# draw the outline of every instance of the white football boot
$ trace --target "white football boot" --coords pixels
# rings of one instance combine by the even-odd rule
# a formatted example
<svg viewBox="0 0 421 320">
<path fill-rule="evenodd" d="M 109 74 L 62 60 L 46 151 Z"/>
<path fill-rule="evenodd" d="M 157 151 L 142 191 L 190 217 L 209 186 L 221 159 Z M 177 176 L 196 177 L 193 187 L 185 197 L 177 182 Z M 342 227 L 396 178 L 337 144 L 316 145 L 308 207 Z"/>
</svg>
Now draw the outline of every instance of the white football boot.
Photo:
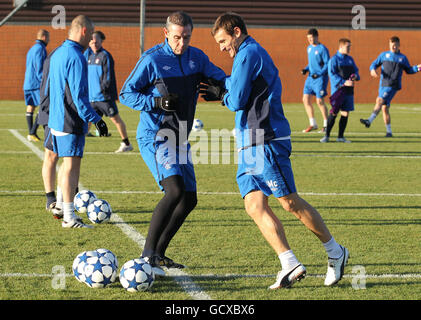
<svg viewBox="0 0 421 320">
<path fill-rule="evenodd" d="M 342 256 L 336 259 L 332 258 L 328 258 L 328 266 L 325 280 L 324 285 L 327 286 L 331 286 L 337 283 L 342 279 L 344 272 L 344 267 L 346 266 L 349 256 L 349 251 L 347 248 L 340 246 L 342 250 Z"/>
<path fill-rule="evenodd" d="M 133 146 L 130 144 L 127 146 L 123 141 L 122 143 L 121 141 L 120 146 L 115 152 L 115 153 L 119 153 L 128 152 L 133 150 Z"/>
<path fill-rule="evenodd" d="M 62 225 L 63 228 L 93 228 L 93 226 L 87 225 L 82 222 L 82 218 L 74 214 L 72 218 L 73 219 L 71 219 L 67 221 L 63 218 Z"/>
<path fill-rule="evenodd" d="M 296 281 L 299 281 L 305 277 L 306 273 L 306 269 L 302 264 L 298 264 L 298 265 L 288 270 L 282 270 L 278 273 L 277 278 L 275 283 L 268 288 L 272 290 L 282 288 L 288 288 L 292 286 Z"/>
</svg>

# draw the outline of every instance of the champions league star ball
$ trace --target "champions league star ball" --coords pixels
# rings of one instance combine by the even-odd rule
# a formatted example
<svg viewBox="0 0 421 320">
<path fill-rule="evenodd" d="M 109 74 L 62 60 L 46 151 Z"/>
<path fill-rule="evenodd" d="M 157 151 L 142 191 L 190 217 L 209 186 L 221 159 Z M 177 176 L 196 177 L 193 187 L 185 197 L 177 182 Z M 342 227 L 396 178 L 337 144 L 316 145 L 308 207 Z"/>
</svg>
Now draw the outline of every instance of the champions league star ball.
<svg viewBox="0 0 421 320">
<path fill-rule="evenodd" d="M 98 252 L 96 251 L 85 251 L 81 253 L 77 255 L 77 256 L 74 260 L 72 266 L 72 270 L 73 274 L 78 281 L 84 283 L 85 281 L 85 276 L 84 269 L 85 265 L 87 262 L 88 258 L 97 257 L 98 257 Z"/>
<path fill-rule="evenodd" d="M 119 277 L 121 285 L 128 291 L 130 292 L 145 291 L 151 288 L 153 285 L 155 277 L 152 269 L 151 265 L 142 259 L 134 259 L 126 262 L 122 267 L 120 271 Z"/>
<path fill-rule="evenodd" d="M 104 256 L 110 260 L 115 266 L 118 270 L 118 260 L 114 253 L 113 252 L 109 250 L 104 248 L 99 248 L 101 249 L 97 249 L 96 251 L 100 257 Z"/>
<path fill-rule="evenodd" d="M 91 191 L 87 190 L 82 190 L 76 194 L 74 198 L 74 206 L 76 210 L 80 213 L 86 213 L 88 207 L 93 201 L 97 199 L 96 195 Z"/>
<path fill-rule="evenodd" d="M 112 210 L 108 202 L 102 199 L 96 199 L 90 204 L 89 205 L 87 209 L 87 214 L 88 218 L 92 223 L 97 224 L 102 223 L 109 220 L 111 216 L 112 212 Z"/>
<path fill-rule="evenodd" d="M 84 268 L 84 272 L 85 278 L 84 283 L 88 286 L 92 288 L 105 288 L 116 280 L 117 272 L 117 268 L 110 259 L 105 256 L 100 256 L 97 252 L 96 256 L 89 257 L 86 262 Z"/>
<path fill-rule="evenodd" d="M 197 132 L 198 131 L 202 130 L 204 126 L 203 122 L 199 119 L 194 119 L 193 123 L 192 130 Z"/>
</svg>

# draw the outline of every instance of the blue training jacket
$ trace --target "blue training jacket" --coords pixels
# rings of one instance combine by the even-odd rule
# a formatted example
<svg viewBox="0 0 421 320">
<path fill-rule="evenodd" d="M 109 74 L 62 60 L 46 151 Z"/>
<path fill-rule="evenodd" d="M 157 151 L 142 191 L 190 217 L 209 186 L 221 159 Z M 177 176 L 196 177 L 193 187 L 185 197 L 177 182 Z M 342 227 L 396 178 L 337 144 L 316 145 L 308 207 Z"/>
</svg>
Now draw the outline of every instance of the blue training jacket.
<svg viewBox="0 0 421 320">
<path fill-rule="evenodd" d="M 278 71 L 267 51 L 256 42 L 252 37 L 248 36 L 240 46 L 234 59 L 231 76 L 227 78 L 225 84 L 228 91 L 224 98 L 225 105 L 232 111 L 236 112 L 235 119 L 235 127 L 239 132 L 241 139 L 237 134 L 237 147 L 242 148 L 254 145 L 262 144 L 276 138 L 286 137 L 290 136 L 291 132 L 288 121 L 285 117 L 281 100 L 282 86 Z"/>
<path fill-rule="evenodd" d="M 154 140 L 160 129 L 168 129 L 173 131 L 177 137 L 182 134 L 180 142 L 184 142 L 191 131 L 198 97 L 198 85 L 206 79 L 224 81 L 226 76 L 224 72 L 209 61 L 208 57 L 199 49 L 191 46 L 181 55 L 174 54 L 166 39 L 164 43 L 159 44 L 144 52 L 120 91 L 120 102 L 125 105 L 135 110 L 141 111 L 137 134 L 137 139 Z M 179 102 L 176 112 L 166 112 L 154 106 L 154 97 L 166 96 L 170 93 L 178 95 Z"/>
<path fill-rule="evenodd" d="M 49 117 L 48 126 L 56 131 L 74 134 L 86 134 L 88 129 L 88 122 L 96 123 L 102 118 L 94 111 L 89 102 L 88 87 L 87 63 L 83 53 L 83 47 L 75 41 L 67 40 L 56 50 L 50 61 L 49 76 L 50 94 Z"/>
<path fill-rule="evenodd" d="M 342 54 L 338 51 L 334 56 L 332 56 L 328 63 L 328 71 L 331 87 L 331 96 L 349 79 L 352 74 L 356 74 L 356 80 L 360 80 L 359 70 L 355 63 L 353 59 L 350 55 Z"/>
<path fill-rule="evenodd" d="M 87 60 L 88 66 L 89 102 L 102 101 L 107 101 L 111 100 L 114 101 L 118 99 L 113 57 L 108 51 L 102 48 L 95 54 L 91 48 L 89 48 L 83 53 Z"/>
<path fill-rule="evenodd" d="M 26 66 L 23 90 L 35 90 L 40 88 L 41 81 L 43 68 L 43 63 L 47 56 L 46 45 L 42 40 L 36 40 L 36 42 L 30 49 L 27 54 L 26 59 Z"/>
<path fill-rule="evenodd" d="M 305 69 L 305 70 L 309 71 L 309 76 L 315 74 L 319 76 L 327 76 L 328 72 L 328 62 L 330 57 L 328 49 L 322 44 L 320 42 L 317 46 L 310 45 L 307 47 L 308 59 L 308 64 Z"/>
<path fill-rule="evenodd" d="M 391 51 L 387 51 L 380 54 L 373 62 L 370 66 L 370 70 L 377 69 L 381 65 L 381 69 L 380 86 L 385 87 L 391 87 L 397 90 L 401 90 L 401 81 L 403 70 L 408 74 L 413 74 L 419 71 L 416 65 L 411 66 L 406 56 L 400 52 L 394 53 Z"/>
</svg>

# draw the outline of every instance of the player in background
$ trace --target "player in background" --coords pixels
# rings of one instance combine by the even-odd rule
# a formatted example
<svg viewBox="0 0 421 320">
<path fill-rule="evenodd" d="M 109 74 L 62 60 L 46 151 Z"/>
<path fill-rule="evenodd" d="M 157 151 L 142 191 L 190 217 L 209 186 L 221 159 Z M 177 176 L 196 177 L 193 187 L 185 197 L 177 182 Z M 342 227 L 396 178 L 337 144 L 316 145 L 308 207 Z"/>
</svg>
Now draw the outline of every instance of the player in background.
<svg viewBox="0 0 421 320">
<path fill-rule="evenodd" d="M 119 114 L 118 108 L 115 102 L 118 98 L 114 66 L 114 60 L 111 54 L 106 50 L 102 46 L 105 36 L 103 32 L 99 31 L 95 31 L 89 44 L 89 48 L 84 53 L 88 63 L 89 101 L 96 112 L 101 116 L 106 115 L 115 125 L 122 139 L 119 148 L 114 152 L 118 153 L 132 151 L 133 147 L 130 142 L 127 133 L 126 126 Z"/>
<path fill-rule="evenodd" d="M 37 33 L 36 43 L 29 50 L 26 57 L 26 68 L 23 88 L 24 92 L 25 102 L 27 106 L 26 111 L 26 118 L 28 129 L 28 135 L 27 137 L 28 141 L 36 142 L 41 140 L 37 135 L 37 129 L 38 127 L 37 118 L 33 122 L 33 115 L 36 108 L 40 102 L 40 93 L 39 93 L 42 75 L 44 61 L 47 56 L 46 46 L 49 44 L 49 32 L 41 28 Z"/>
<path fill-rule="evenodd" d="M 231 74 L 225 81 L 226 89 L 212 85 L 200 90 L 206 96 L 212 95 L 230 110 L 235 112 L 235 127 L 237 131 L 238 164 L 237 181 L 241 195 L 244 199 L 245 209 L 256 224 L 264 237 L 279 257 L 282 268 L 270 289 L 289 287 L 306 275 L 306 269 L 299 261 L 289 246 L 282 223 L 269 206 L 268 198 L 272 193 L 285 210 L 294 214 L 310 230 L 318 237 L 325 247 L 328 257 L 328 268 L 324 285 L 330 286 L 338 282 L 342 277 L 349 254 L 348 250 L 337 243 L 330 233 L 318 211 L 297 194 L 291 164 L 289 157 L 291 152 L 290 126 L 284 114 L 281 99 L 282 86 L 277 69 L 268 53 L 247 33 L 247 29 L 242 17 L 234 13 L 225 13 L 217 18 L 212 29 L 212 33 L 221 51 L 226 52 L 234 60 Z"/>
<path fill-rule="evenodd" d="M 87 62 L 82 52 L 88 47 L 94 28 L 93 22 L 87 16 L 79 15 L 72 20 L 68 36 L 61 46 L 56 49 L 50 60 L 49 77 L 50 94 L 49 115 L 48 125 L 53 147 L 53 152 L 63 159 L 62 168 L 59 172 L 58 182 L 63 194 L 63 215 L 62 228 L 78 228 L 87 227 L 75 213 L 73 201 L 79 180 L 81 162 L 85 144 L 85 137 L 88 127 L 88 122 L 95 123 L 98 130 L 102 136 L 107 135 L 108 131 L 106 124 L 93 109 L 89 102 L 88 87 Z"/>
<path fill-rule="evenodd" d="M 162 276 L 166 273 L 160 268 L 184 268 L 182 264 L 176 263 L 164 254 L 171 240 L 182 225 L 187 216 L 195 207 L 197 203 L 196 179 L 188 139 L 193 123 L 198 96 L 198 86 L 202 81 L 223 80 L 226 74 L 210 62 L 208 57 L 199 49 L 190 46 L 193 28 L 192 18 L 184 12 L 178 11 L 168 16 L 164 30 L 165 41 L 144 52 L 120 92 L 120 103 L 141 112 L 137 133 L 137 139 L 141 155 L 164 195 L 154 209 L 142 255 L 152 266 L 156 275 Z"/>
<path fill-rule="evenodd" d="M 332 108 L 329 113 L 327 126 L 325 136 L 320 141 L 321 143 L 325 143 L 329 142 L 330 134 L 335 122 L 337 115 L 340 110 L 341 117 L 339 121 L 339 128 L 337 142 L 351 143 L 351 141 L 345 138 L 344 134 L 348 121 L 350 112 L 354 110 L 354 82 L 360 80 L 358 69 L 353 59 L 349 54 L 351 49 L 351 41 L 342 37 L 339 41 L 339 48 L 335 55 L 328 61 L 328 71 L 331 87 L 331 93 L 332 97 L 339 89 L 344 93 L 339 108 Z"/>
<path fill-rule="evenodd" d="M 411 66 L 406 56 L 400 52 L 400 39 L 396 36 L 394 36 L 389 39 L 389 51 L 382 52 L 370 66 L 370 75 L 375 78 L 378 78 L 377 68 L 381 66 L 381 72 L 378 96 L 371 116 L 367 119 L 360 119 L 360 122 L 368 128 L 382 109 L 384 123 L 386 127 L 386 137 L 392 137 L 391 121 L 389 109 L 391 101 L 398 91 L 401 90 L 401 84 L 402 74 L 404 70 L 407 74 L 413 74 L 421 70 L 421 64 L 417 65 Z"/>
<path fill-rule="evenodd" d="M 311 99 L 312 96 L 316 96 L 316 102 L 322 114 L 323 120 L 323 128 L 319 131 L 325 133 L 327 123 L 328 111 L 324 99 L 327 94 L 328 74 L 328 62 L 330 57 L 328 49 L 322 44 L 319 42 L 317 29 L 312 28 L 307 31 L 307 39 L 310 45 L 307 47 L 308 65 L 300 72 L 304 75 L 308 72 L 309 74 L 305 82 L 303 93 L 303 103 L 310 123 L 308 127 L 302 131 L 305 133 L 319 129 L 314 115 L 314 110 Z"/>
</svg>

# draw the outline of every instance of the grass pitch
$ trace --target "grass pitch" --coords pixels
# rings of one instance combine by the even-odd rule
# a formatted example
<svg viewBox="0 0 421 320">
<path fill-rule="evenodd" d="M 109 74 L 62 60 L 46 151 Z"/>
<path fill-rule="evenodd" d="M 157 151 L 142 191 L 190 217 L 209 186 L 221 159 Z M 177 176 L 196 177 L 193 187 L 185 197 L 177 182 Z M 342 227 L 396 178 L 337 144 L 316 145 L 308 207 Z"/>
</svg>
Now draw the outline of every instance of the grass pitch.
<svg viewBox="0 0 421 320">
<path fill-rule="evenodd" d="M 384 138 L 385 130 L 381 116 L 367 129 L 359 123 L 359 118 L 368 118 L 373 105 L 357 105 L 349 120 L 346 136 L 352 143 L 319 143 L 320 133 L 300 133 L 309 124 L 301 104 L 287 104 L 283 106 L 292 128 L 293 153 L 291 157 L 298 192 L 309 202 L 318 209 L 336 240 L 349 248 L 351 257 L 343 280 L 333 288 L 323 287 L 327 258 L 321 243 L 295 217 L 283 211 L 273 198 L 269 200 L 283 223 L 291 246 L 297 256 L 307 268 L 308 277 L 289 290 L 268 291 L 267 287 L 273 283 L 280 266 L 278 259 L 245 212 L 235 181 L 236 167 L 234 160 L 235 148 L 231 140 L 228 153 L 232 157 L 227 164 L 221 159 L 210 161 L 218 152 L 209 144 L 209 163 L 199 163 L 195 167 L 198 184 L 198 206 L 189 216 L 167 250 L 167 255 L 189 266 L 183 274 L 157 280 L 150 292 L 126 293 L 118 281 L 104 290 L 88 288 L 71 277 L 71 265 L 78 252 L 106 247 L 116 254 L 121 266 L 125 261 L 138 257 L 142 250 L 136 236 L 146 236 L 151 213 L 161 194 L 139 154 L 135 136 L 139 113 L 119 104 L 120 113 L 127 126 L 134 151 L 126 154 L 113 154 L 120 142 L 117 131 L 110 121 L 106 119 L 112 136 L 108 138 L 87 138 L 81 173 L 81 184 L 109 202 L 120 220 L 86 229 L 66 230 L 45 211 L 45 200 L 41 175 L 42 143 L 30 143 L 31 148 L 17 137 L 27 137 L 24 101 L 1 101 L 0 106 L 0 215 L 0 300 L 102 300 L 183 300 L 204 297 L 217 300 L 276 300 L 299 299 L 347 300 L 374 299 L 421 300 L 421 131 L 419 123 L 420 106 L 394 104 L 391 109 L 394 138 Z M 204 121 L 206 134 L 212 129 L 232 129 L 235 115 L 217 104 L 200 103 L 195 116 Z M 332 141 L 336 140 L 338 122 L 332 132 Z M 322 122 L 319 111 L 315 110 L 319 126 Z M 190 282 L 183 286 L 184 279 Z"/>
</svg>

